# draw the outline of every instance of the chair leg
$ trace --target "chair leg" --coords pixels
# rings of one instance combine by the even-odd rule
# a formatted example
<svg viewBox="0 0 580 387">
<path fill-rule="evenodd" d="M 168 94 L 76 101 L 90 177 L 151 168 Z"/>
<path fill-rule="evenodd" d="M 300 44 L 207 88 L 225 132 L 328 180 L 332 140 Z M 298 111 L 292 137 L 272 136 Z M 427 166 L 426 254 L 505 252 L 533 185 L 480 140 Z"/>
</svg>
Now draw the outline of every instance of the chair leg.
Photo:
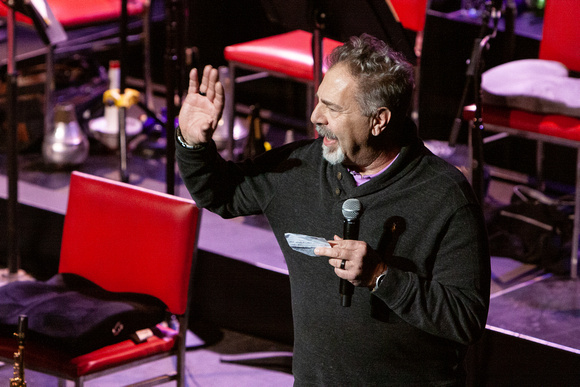
<svg viewBox="0 0 580 387">
<path fill-rule="evenodd" d="M 469 182 L 473 187 L 473 176 L 474 162 L 473 139 L 473 131 L 472 133 L 473 120 L 469 120 L 467 123 L 468 143 L 467 142 L 468 152 L 468 166 L 466 175 Z"/>
<path fill-rule="evenodd" d="M 229 87 L 229 91 L 225 97 L 226 99 L 226 107 L 228 110 L 228 116 L 229 120 L 228 125 L 228 136 L 227 143 L 229 154 L 230 160 L 235 160 L 235 139 L 234 135 L 235 119 L 236 110 L 235 105 L 235 86 L 236 82 L 235 73 L 235 67 L 231 62 L 229 65 L 229 76 L 230 82 Z M 229 103 L 227 102 L 229 99 Z"/>
<path fill-rule="evenodd" d="M 310 121 L 310 117 L 315 107 L 316 99 L 317 101 L 316 94 L 316 88 L 314 84 L 311 83 L 307 84 L 306 106 L 306 110 L 305 114 L 307 125 L 307 130 L 309 137 L 314 138 L 316 134 L 314 126 Z"/>
<path fill-rule="evenodd" d="M 46 64 L 46 70 L 45 91 L 44 109 L 45 113 L 44 118 L 44 127 L 43 129 L 45 134 L 51 132 L 54 124 L 54 117 L 53 113 L 54 109 L 54 93 L 55 89 L 54 74 L 54 46 L 50 45 L 46 45 L 47 51 L 45 56 Z"/>
<path fill-rule="evenodd" d="M 418 56 L 417 64 L 414 68 L 415 72 L 414 71 L 415 77 L 415 89 L 413 93 L 412 102 L 412 108 L 411 117 L 418 128 L 419 126 L 419 111 L 420 79 L 420 59 Z"/>
<path fill-rule="evenodd" d="M 572 240 L 571 263 L 570 261 L 571 269 L 571 279 L 578 279 L 578 250 L 579 246 L 580 226 L 580 148 L 577 148 L 576 176 L 575 183 L 575 205 L 574 214 L 573 231 Z"/>
<path fill-rule="evenodd" d="M 143 43 L 144 65 L 143 69 L 144 73 L 144 84 L 145 104 L 150 111 L 154 111 L 155 107 L 153 101 L 152 79 L 151 68 L 151 1 L 144 1 L 143 8 L 144 6 L 143 17 L 143 31 L 144 39 Z"/>
<path fill-rule="evenodd" d="M 178 340 L 176 344 L 177 349 L 176 360 L 176 381 L 178 387 L 185 387 L 186 385 L 186 340 L 188 328 L 188 316 L 183 316 L 178 318 L 179 328 L 179 333 Z"/>
<path fill-rule="evenodd" d="M 544 143 L 541 141 L 536 141 L 536 176 L 537 180 L 536 184 L 537 188 L 541 191 L 545 191 L 545 183 L 543 173 L 544 150 Z"/>
</svg>

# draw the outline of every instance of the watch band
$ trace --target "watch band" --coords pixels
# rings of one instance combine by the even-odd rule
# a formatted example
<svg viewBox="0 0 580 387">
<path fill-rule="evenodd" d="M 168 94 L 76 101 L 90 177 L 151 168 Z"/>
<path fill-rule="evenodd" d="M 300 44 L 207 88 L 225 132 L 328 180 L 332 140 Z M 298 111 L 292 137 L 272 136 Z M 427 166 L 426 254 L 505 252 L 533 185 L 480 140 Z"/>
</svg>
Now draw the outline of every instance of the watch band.
<svg viewBox="0 0 580 387">
<path fill-rule="evenodd" d="M 387 271 L 384 272 L 378 276 L 375 282 L 375 286 L 373 290 L 374 291 L 376 291 L 377 290 L 384 279 L 387 273 Z"/>
</svg>

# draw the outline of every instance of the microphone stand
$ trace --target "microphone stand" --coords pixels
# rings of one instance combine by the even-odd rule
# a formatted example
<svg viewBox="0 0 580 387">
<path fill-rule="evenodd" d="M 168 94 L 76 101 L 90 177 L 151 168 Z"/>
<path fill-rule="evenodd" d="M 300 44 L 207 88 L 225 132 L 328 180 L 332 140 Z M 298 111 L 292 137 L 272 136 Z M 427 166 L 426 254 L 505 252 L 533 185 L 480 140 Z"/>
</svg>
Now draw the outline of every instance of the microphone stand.
<svg viewBox="0 0 580 387">
<path fill-rule="evenodd" d="M 124 95 L 126 90 L 126 78 L 125 80 L 126 67 L 127 33 L 128 12 L 127 8 L 128 4 L 127 0 L 122 0 L 121 5 L 120 32 L 120 85 L 119 89 L 121 94 Z M 127 148 L 126 119 L 126 106 L 119 106 L 118 109 L 119 134 L 120 166 L 120 173 L 121 181 L 127 183 L 129 182 L 129 176 L 127 170 Z"/>
<path fill-rule="evenodd" d="M 486 10 L 483 15 L 480 33 L 479 37 L 474 41 L 472 52 L 468 64 L 466 74 L 466 82 L 456 116 L 453 125 L 449 141 L 449 147 L 455 147 L 459 131 L 462 121 L 464 105 L 472 82 L 473 84 L 474 101 L 476 108 L 473 122 L 470 126 L 469 137 L 469 160 L 471 160 L 471 181 L 472 185 L 481 205 L 485 197 L 485 187 L 483 147 L 483 134 L 484 126 L 482 118 L 481 79 L 481 72 L 483 68 L 483 55 L 484 51 L 489 49 L 489 42 L 497 36 L 498 22 L 502 11 L 491 7 L 491 2 L 486 2 Z M 493 17 L 493 27 L 491 32 L 487 34 L 490 17 Z"/>
<path fill-rule="evenodd" d="M 315 108 L 317 104 L 317 91 L 323 77 L 323 40 L 324 36 L 323 32 L 325 28 L 326 18 L 326 13 L 321 8 L 320 1 L 314 1 L 314 27 L 312 37 L 313 72 L 313 83 L 311 95 L 307 96 L 309 101 L 308 106 Z M 315 137 L 317 133 L 314 129 L 313 124 L 309 123 L 309 133 L 311 137 Z M 308 114 L 312 113 L 310 110 Z"/>
<path fill-rule="evenodd" d="M 47 3 L 42 10 L 37 9 L 34 3 L 17 0 L 7 0 L 7 88 L 7 161 L 8 195 L 7 206 L 7 249 L 8 277 L 12 280 L 18 276 L 20 265 L 20 261 L 18 245 L 18 223 L 17 219 L 18 201 L 18 181 L 19 177 L 18 162 L 17 119 L 16 115 L 18 94 L 17 85 L 18 72 L 16 66 L 16 57 L 15 16 L 16 10 L 31 18 L 39 36 L 47 47 L 47 61 L 52 61 L 52 45 L 65 41 L 67 37 L 61 25 L 55 17 Z M 45 107 L 49 106 L 51 99 L 50 87 L 46 86 Z M 52 70 L 52 63 L 47 63 L 47 71 Z M 47 86 L 50 81 L 47 73 Z"/>
<path fill-rule="evenodd" d="M 15 0 L 9 0 L 8 4 L 7 27 L 7 108 L 7 166 L 8 188 L 7 215 L 7 224 L 8 256 L 7 255 L 9 277 L 13 277 L 17 275 L 20 265 L 18 247 L 18 235 L 17 231 L 18 225 L 17 219 L 18 191 L 18 161 L 17 138 L 16 108 L 17 100 L 17 80 L 15 42 Z"/>
<path fill-rule="evenodd" d="M 166 132 L 166 189 L 168 194 L 174 194 L 175 188 L 175 120 L 178 115 L 178 111 L 183 94 L 185 59 L 184 44 L 183 42 L 185 18 L 185 8 L 183 0 L 167 0 L 165 5 L 166 25 L 165 70 L 166 94 L 166 107 L 167 111 L 165 124 Z"/>
</svg>

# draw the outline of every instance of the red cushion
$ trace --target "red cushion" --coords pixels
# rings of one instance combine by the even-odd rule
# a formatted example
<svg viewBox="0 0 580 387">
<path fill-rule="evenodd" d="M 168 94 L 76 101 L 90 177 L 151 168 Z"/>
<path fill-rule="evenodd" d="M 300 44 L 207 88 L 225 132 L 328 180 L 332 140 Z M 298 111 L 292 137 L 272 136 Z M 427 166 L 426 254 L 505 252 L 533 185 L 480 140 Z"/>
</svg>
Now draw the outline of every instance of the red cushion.
<svg viewBox="0 0 580 387">
<path fill-rule="evenodd" d="M 287 33 L 237 44 L 226 47 L 224 51 L 224 56 L 227 61 L 233 61 L 260 68 L 266 71 L 272 71 L 281 73 L 296 78 L 306 80 L 313 80 L 312 34 L 308 32 L 300 30 L 296 30 Z M 324 37 L 323 42 L 323 56 L 325 57 L 336 47 L 341 45 L 342 43 Z M 326 66 L 323 66 L 323 72 L 326 72 Z"/>
<path fill-rule="evenodd" d="M 50 8 L 58 21 L 65 27 L 72 27 L 89 24 L 93 24 L 113 20 L 119 17 L 121 13 L 121 0 L 102 0 L 84 1 L 80 3 L 78 0 L 46 0 Z M 142 12 L 143 8 L 143 0 L 128 0 L 127 11 L 129 15 L 136 15 Z M 25 23 L 32 24 L 29 18 L 17 12 L 16 16 L 17 20 Z M 0 17 L 5 17 L 7 14 L 7 8 L 2 2 L 0 5 Z"/>
<path fill-rule="evenodd" d="M 143 343 L 137 344 L 129 340 L 102 348 L 87 354 L 72 358 L 65 353 L 60 352 L 55 348 L 45 348 L 31 341 L 26 343 L 25 356 L 26 367 L 33 369 L 57 369 L 71 378 L 90 374 L 107 368 L 171 350 L 176 342 L 173 338 L 160 338 L 153 336 Z M 12 337 L 0 337 L 0 356 L 6 358 L 12 358 L 17 349 L 16 339 Z"/>
<path fill-rule="evenodd" d="M 568 116 L 558 115 L 546 115 L 536 114 L 522 110 L 510 109 L 489 105 L 484 105 L 482 111 L 483 124 L 490 124 L 512 128 L 551 136 L 574 141 L 580 141 L 580 119 Z M 466 108 L 464 118 L 469 120 L 474 118 L 473 106 Z"/>
</svg>

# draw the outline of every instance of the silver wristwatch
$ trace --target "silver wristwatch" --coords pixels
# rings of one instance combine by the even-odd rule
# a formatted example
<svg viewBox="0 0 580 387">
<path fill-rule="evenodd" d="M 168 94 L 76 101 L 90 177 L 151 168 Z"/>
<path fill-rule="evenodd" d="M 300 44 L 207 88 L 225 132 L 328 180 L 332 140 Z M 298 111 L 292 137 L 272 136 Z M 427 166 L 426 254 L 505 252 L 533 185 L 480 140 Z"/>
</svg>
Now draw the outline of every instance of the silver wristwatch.
<svg viewBox="0 0 580 387">
<path fill-rule="evenodd" d="M 190 144 L 186 143 L 182 135 L 181 130 L 179 126 L 177 126 L 176 129 L 176 136 L 177 140 L 181 146 L 187 149 L 193 150 L 197 149 L 201 149 L 205 146 L 202 144 L 188 145 Z"/>
<path fill-rule="evenodd" d="M 376 291 L 379 287 L 387 273 L 387 271 L 384 272 L 378 276 L 375 282 L 375 286 L 373 290 L 374 291 Z"/>
</svg>

